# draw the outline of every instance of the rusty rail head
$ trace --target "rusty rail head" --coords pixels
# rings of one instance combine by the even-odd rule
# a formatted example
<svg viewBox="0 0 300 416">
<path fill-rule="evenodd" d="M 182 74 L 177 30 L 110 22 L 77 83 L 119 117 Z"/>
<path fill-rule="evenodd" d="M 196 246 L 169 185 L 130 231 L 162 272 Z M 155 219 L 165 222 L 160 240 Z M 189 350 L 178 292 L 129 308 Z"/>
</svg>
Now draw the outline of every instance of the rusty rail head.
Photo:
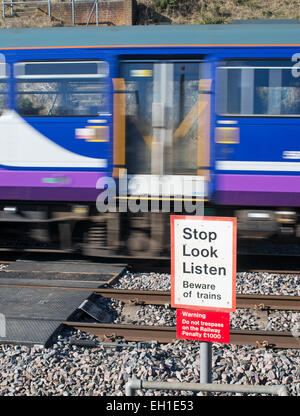
<svg viewBox="0 0 300 416">
<path fill-rule="evenodd" d="M 143 325 L 124 325 L 78 322 L 70 322 L 63 322 L 63 324 L 83 331 L 94 335 L 101 339 L 123 338 L 127 341 L 146 342 L 156 341 L 162 343 L 169 343 L 176 340 L 176 327 L 145 326 Z M 282 349 L 289 348 L 300 349 L 300 340 L 292 335 L 290 332 L 276 331 L 262 331 L 230 330 L 230 344 L 249 345 L 261 348 L 263 347 L 278 348 Z"/>
<path fill-rule="evenodd" d="M 104 297 L 109 298 L 113 298 L 121 301 L 125 303 L 129 303 L 132 302 L 136 304 L 155 305 L 162 305 L 171 304 L 171 296 L 169 291 L 151 291 L 129 290 L 100 288 L 94 290 L 94 294 L 95 293 Z"/>
<path fill-rule="evenodd" d="M 273 310 L 283 310 L 300 311 L 300 297 L 294 296 L 281 296 L 257 295 L 237 294 L 237 308 L 246 309 Z M 171 296 L 169 291 L 151 291 L 129 290 L 112 289 L 106 288 L 104 289 L 100 288 L 93 291 L 95 293 L 104 297 L 116 299 L 125 302 L 132 302 L 141 304 L 164 305 L 171 304 Z"/>
<path fill-rule="evenodd" d="M 100 288 L 76 286 L 76 282 L 69 286 L 65 286 L 62 284 L 56 286 L 54 280 L 52 285 L 40 283 L 33 283 L 27 284 L 27 282 L 22 284 L 13 282 L 0 283 L 0 287 L 15 286 L 13 287 L 48 289 L 50 286 L 52 290 L 70 290 L 87 291 L 108 298 L 113 298 L 121 301 L 125 303 L 129 303 L 149 305 L 158 305 L 167 306 L 171 304 L 171 298 L 170 291 L 147 291 L 135 290 L 115 289 L 99 287 Z M 243 294 L 237 294 L 237 308 L 244 309 L 275 310 L 281 310 L 300 311 L 300 296 L 294 296 L 253 295 Z"/>
<path fill-rule="evenodd" d="M 300 311 L 300 297 L 296 296 L 288 296 L 266 295 L 255 295 L 241 294 L 237 294 L 237 307 L 243 309 L 273 310 L 281 310 Z"/>
</svg>

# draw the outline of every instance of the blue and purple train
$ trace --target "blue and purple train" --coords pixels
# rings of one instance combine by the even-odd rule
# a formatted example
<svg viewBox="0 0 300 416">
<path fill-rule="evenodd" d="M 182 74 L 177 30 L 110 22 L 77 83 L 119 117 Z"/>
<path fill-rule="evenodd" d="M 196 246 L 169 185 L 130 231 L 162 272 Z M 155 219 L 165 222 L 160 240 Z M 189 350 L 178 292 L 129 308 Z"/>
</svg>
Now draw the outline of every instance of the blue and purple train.
<svg viewBox="0 0 300 416">
<path fill-rule="evenodd" d="M 279 235 L 300 236 L 299 219 L 300 193 L 300 24 L 294 23 L 270 23 L 214 25 L 166 26 L 33 28 L 29 29 L 0 29 L 0 218 L 3 241 L 29 246 L 42 243 L 68 250 L 81 250 L 86 254 L 101 256 L 109 255 L 156 256 L 169 256 L 169 212 L 163 212 L 159 206 L 147 212 L 119 209 L 122 202 L 136 199 L 136 183 L 143 184 L 141 201 L 169 201 L 171 213 L 176 211 L 175 204 L 182 194 L 182 183 L 189 183 L 193 186 L 184 190 L 184 197 L 203 202 L 205 215 L 237 216 L 239 237 L 268 237 Z M 96 201 L 101 191 L 101 178 L 110 178 L 117 183 L 126 175 L 129 181 L 126 193 L 115 193 L 115 209 L 100 213 Z M 171 192 L 160 189 L 164 177 L 172 184 Z M 156 190 L 149 193 L 150 182 Z"/>
</svg>

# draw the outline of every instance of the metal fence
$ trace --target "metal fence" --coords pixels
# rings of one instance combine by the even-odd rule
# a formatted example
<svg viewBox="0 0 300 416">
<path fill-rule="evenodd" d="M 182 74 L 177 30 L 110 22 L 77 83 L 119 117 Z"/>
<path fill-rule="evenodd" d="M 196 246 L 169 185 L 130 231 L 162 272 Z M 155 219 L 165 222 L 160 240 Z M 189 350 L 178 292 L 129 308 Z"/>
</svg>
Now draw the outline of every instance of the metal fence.
<svg viewBox="0 0 300 416">
<path fill-rule="evenodd" d="M 51 18 L 51 0 L 25 1 L 8 1 L 2 0 L 3 15 L 3 19 L 7 17 L 6 11 L 8 7 L 10 10 L 10 16 L 14 16 L 14 6 L 41 5 L 48 5 L 48 14 Z M 90 22 L 92 16 L 95 10 L 96 16 L 96 25 L 99 26 L 99 0 L 94 0 L 88 19 L 86 26 L 88 26 Z M 75 26 L 75 15 L 76 3 L 81 3 L 92 2 L 85 0 L 69 0 L 72 10 L 72 22 Z"/>
<path fill-rule="evenodd" d="M 7 2 L 4 0 L 2 1 L 3 13 L 3 17 L 5 20 L 6 16 L 6 7 L 10 8 L 10 15 L 13 16 L 14 12 L 13 10 L 14 6 L 18 6 L 33 5 L 42 5 L 47 4 L 48 6 L 48 13 L 50 17 L 51 15 L 51 2 L 50 0 L 32 1 L 11 1 Z"/>
</svg>

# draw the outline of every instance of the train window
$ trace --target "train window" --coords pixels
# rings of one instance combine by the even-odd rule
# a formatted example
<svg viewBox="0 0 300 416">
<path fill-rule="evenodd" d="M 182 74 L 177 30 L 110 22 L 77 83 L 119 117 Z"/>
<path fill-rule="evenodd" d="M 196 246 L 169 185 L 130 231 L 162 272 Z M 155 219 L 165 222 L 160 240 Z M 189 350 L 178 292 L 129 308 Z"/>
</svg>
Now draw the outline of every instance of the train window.
<svg viewBox="0 0 300 416">
<path fill-rule="evenodd" d="M 108 73 L 108 64 L 102 61 L 56 62 L 24 62 L 15 64 L 14 69 L 14 75 L 17 80 L 17 108 L 19 113 L 24 116 L 97 116 L 99 113 L 108 111 L 107 79 Z"/>
<path fill-rule="evenodd" d="M 265 116 L 300 116 L 300 79 L 294 76 L 293 69 L 293 63 L 289 60 L 282 60 L 278 61 L 272 60 L 267 61 L 263 60 L 249 60 L 245 61 L 227 61 L 221 64 L 217 70 L 217 112 L 222 115 Z"/>
<path fill-rule="evenodd" d="M 5 107 L 5 100 L 7 89 L 7 87 L 5 81 L 2 79 L 0 79 L 0 113 L 1 115 Z"/>
<path fill-rule="evenodd" d="M 8 70 L 8 66 L 5 62 L 5 58 L 1 53 L 0 56 L 0 113 L 1 115 L 5 107 L 7 92 L 7 86 Z"/>
<path fill-rule="evenodd" d="M 128 173 L 133 174 L 147 174 L 151 173 L 160 174 L 173 174 L 192 175 L 196 174 L 198 165 L 198 149 L 199 137 L 202 133 L 202 126 L 201 121 L 209 107 L 204 106 L 199 117 L 199 83 L 209 72 L 204 61 L 183 60 L 165 61 L 152 61 L 123 61 L 121 67 L 121 75 L 125 82 L 126 150 L 126 157 Z"/>
</svg>

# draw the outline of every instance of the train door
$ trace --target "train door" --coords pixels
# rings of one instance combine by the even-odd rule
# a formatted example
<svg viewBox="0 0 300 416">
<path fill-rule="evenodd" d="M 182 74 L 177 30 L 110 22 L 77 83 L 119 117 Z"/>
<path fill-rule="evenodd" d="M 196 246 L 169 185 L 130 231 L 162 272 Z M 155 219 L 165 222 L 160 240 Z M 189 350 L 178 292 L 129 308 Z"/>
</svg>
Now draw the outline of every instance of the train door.
<svg viewBox="0 0 300 416">
<path fill-rule="evenodd" d="M 180 182 L 188 176 L 194 183 L 189 196 L 208 197 L 209 190 L 203 188 L 203 177 L 208 181 L 210 174 L 210 96 L 211 89 L 210 68 L 209 63 L 203 60 L 122 60 L 121 65 L 121 77 L 114 81 L 115 99 L 119 100 L 115 109 L 124 107 L 124 115 L 123 120 L 120 111 L 115 113 L 118 118 L 117 132 L 115 143 L 115 177 L 118 173 L 118 167 L 126 167 L 129 177 L 143 178 L 143 189 L 146 194 L 153 193 L 153 178 L 170 178 L 172 185 L 175 189 L 182 189 Z M 161 186 L 157 192 L 163 197 Z M 148 189 L 151 177 L 152 189 Z M 122 138 L 122 127 L 125 134 Z M 129 193 L 133 192 L 129 185 Z M 174 191 L 170 190 L 171 194 L 175 195 Z"/>
</svg>

